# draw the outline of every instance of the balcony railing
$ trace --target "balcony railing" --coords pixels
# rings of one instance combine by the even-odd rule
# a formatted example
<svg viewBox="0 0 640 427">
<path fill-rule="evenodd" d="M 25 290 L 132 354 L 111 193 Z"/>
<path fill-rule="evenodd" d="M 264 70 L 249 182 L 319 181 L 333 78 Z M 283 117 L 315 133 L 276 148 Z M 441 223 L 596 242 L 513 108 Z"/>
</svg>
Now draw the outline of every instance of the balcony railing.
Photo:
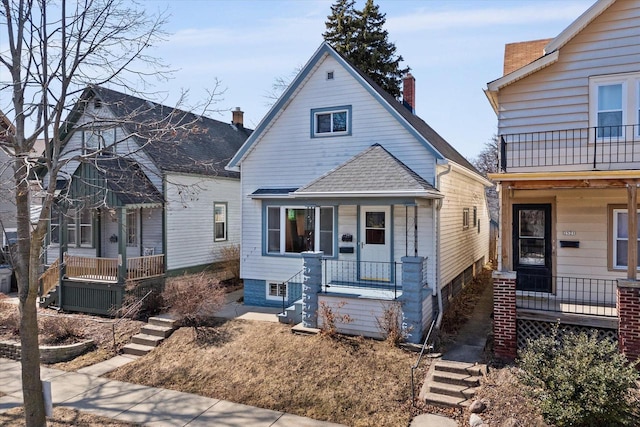
<svg viewBox="0 0 640 427">
<path fill-rule="evenodd" d="M 621 126 L 594 127 L 500 135 L 500 169 L 504 172 L 510 172 L 514 169 L 559 166 L 576 166 L 581 165 L 595 170 L 601 169 L 610 170 L 635 168 L 640 168 L 640 125 L 627 125 Z"/>
<path fill-rule="evenodd" d="M 398 274 L 401 270 L 402 263 L 396 262 L 378 262 L 356 261 L 332 260 L 323 260 L 323 292 L 329 292 L 334 291 L 338 288 L 349 288 L 376 291 L 393 292 L 393 298 L 397 298 L 400 294 L 401 288 L 401 278 Z"/>
<path fill-rule="evenodd" d="M 554 293 L 531 291 L 517 291 L 516 305 L 518 308 L 554 312 L 610 317 L 615 317 L 617 313 L 616 308 L 616 280 L 567 277 L 551 277 Z M 526 279 L 536 279 L 536 276 L 530 276 Z M 518 279 L 522 278 L 522 274 L 518 274 Z"/>
</svg>

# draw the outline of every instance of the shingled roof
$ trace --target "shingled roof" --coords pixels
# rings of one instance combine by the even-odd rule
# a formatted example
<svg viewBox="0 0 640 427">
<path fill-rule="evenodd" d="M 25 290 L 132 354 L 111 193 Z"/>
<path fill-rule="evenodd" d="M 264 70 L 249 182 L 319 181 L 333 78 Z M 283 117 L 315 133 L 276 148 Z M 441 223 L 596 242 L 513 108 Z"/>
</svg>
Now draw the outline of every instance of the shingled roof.
<svg viewBox="0 0 640 427">
<path fill-rule="evenodd" d="M 156 103 L 100 86 L 91 86 L 85 92 L 83 99 L 90 99 L 94 96 L 100 100 L 103 107 L 109 108 L 116 117 L 115 121 L 122 124 L 125 128 L 138 142 L 160 170 L 167 171 L 238 178 L 239 174 L 225 169 L 226 164 L 245 141 L 252 131 L 248 129 Z"/>
<path fill-rule="evenodd" d="M 371 193 L 375 194 L 390 191 L 397 193 L 407 192 L 412 193 L 420 192 L 438 194 L 437 190 L 430 184 L 411 169 L 378 144 L 374 144 L 344 163 L 317 179 L 294 192 L 292 196 L 308 196 L 314 194 L 338 193 L 361 194 Z"/>
</svg>

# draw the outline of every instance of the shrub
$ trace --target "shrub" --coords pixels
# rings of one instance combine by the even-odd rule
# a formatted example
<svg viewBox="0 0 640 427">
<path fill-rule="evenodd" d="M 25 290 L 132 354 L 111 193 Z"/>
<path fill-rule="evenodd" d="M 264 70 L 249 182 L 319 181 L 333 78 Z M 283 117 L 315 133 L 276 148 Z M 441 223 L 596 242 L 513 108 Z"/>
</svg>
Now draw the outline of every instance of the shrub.
<svg viewBox="0 0 640 427">
<path fill-rule="evenodd" d="M 384 311 L 381 317 L 376 319 L 379 330 L 389 344 L 393 346 L 397 346 L 406 340 L 407 334 L 410 331 L 403 329 L 401 324 L 402 314 L 401 304 L 396 301 L 390 304 Z"/>
<path fill-rule="evenodd" d="M 236 283 L 240 278 L 240 245 L 230 245 L 222 248 L 221 251 L 222 258 L 221 265 L 224 270 L 227 271 L 231 279 Z"/>
<path fill-rule="evenodd" d="M 616 346 L 610 340 L 598 340 L 596 333 L 567 334 L 560 339 L 557 326 L 551 335 L 529 342 L 527 348 L 520 353 L 519 364 L 521 368 L 521 378 L 525 384 L 533 387 L 533 393 L 539 404 L 546 421 L 559 426 L 578 426 L 633 425 L 637 409 L 632 402 L 632 390 L 636 388 L 637 372 L 617 350 Z"/>
<path fill-rule="evenodd" d="M 43 337 L 43 344 L 60 344 L 70 342 L 84 337 L 81 326 L 78 320 L 72 318 L 55 316 L 53 317 L 43 317 L 40 323 L 40 332 Z"/>
<path fill-rule="evenodd" d="M 326 336 L 335 336 L 337 332 L 336 322 L 347 324 L 352 322 L 351 317 L 347 314 L 340 314 L 337 310 L 343 307 L 347 303 L 343 301 L 339 302 L 335 308 L 323 301 L 320 302 L 318 315 L 322 320 L 322 325 L 320 329 L 321 333 Z"/>
<path fill-rule="evenodd" d="M 225 293 L 218 280 L 212 279 L 203 274 L 187 275 L 181 277 L 168 280 L 164 291 L 162 295 L 169 312 L 173 315 L 180 325 L 184 326 L 193 327 L 196 333 L 198 332 L 198 327 L 208 325 L 212 320 L 216 311 L 225 303 Z"/>
</svg>

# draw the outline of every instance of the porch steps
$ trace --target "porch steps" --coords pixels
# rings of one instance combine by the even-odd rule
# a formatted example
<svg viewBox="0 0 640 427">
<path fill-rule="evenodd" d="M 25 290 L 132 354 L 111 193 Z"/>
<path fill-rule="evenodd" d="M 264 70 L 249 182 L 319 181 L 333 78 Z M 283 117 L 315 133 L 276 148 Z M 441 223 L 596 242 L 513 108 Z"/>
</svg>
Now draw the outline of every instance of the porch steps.
<svg viewBox="0 0 640 427">
<path fill-rule="evenodd" d="M 38 304 L 40 308 L 47 308 L 58 303 L 58 286 L 54 287 L 49 293 L 44 296 L 39 297 Z"/>
<path fill-rule="evenodd" d="M 143 356 L 151 351 L 174 332 L 177 326 L 175 320 L 165 317 L 150 317 L 146 326 L 142 326 L 140 333 L 132 337 L 132 342 L 124 346 L 122 350 L 124 354 Z"/>
<path fill-rule="evenodd" d="M 286 308 L 284 313 L 279 313 L 278 318 L 279 322 L 285 324 L 294 325 L 300 323 L 302 320 L 302 307 L 303 305 L 301 300 L 294 302 L 290 307 Z"/>
<path fill-rule="evenodd" d="M 431 366 L 421 393 L 420 397 L 428 404 L 451 407 L 465 407 L 469 405 L 474 397 L 481 380 L 486 374 L 486 366 L 471 363 L 437 360 Z"/>
</svg>

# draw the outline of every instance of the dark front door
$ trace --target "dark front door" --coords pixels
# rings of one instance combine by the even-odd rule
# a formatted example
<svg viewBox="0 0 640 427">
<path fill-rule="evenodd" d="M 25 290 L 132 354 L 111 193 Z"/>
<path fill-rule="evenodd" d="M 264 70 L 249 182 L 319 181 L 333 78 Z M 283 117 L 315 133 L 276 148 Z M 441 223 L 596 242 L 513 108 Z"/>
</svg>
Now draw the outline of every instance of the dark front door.
<svg viewBox="0 0 640 427">
<path fill-rule="evenodd" d="M 515 204 L 513 208 L 513 240 L 514 268 L 517 273 L 517 289 L 525 291 L 552 292 L 552 288 L 551 225 L 551 204 Z"/>
</svg>

